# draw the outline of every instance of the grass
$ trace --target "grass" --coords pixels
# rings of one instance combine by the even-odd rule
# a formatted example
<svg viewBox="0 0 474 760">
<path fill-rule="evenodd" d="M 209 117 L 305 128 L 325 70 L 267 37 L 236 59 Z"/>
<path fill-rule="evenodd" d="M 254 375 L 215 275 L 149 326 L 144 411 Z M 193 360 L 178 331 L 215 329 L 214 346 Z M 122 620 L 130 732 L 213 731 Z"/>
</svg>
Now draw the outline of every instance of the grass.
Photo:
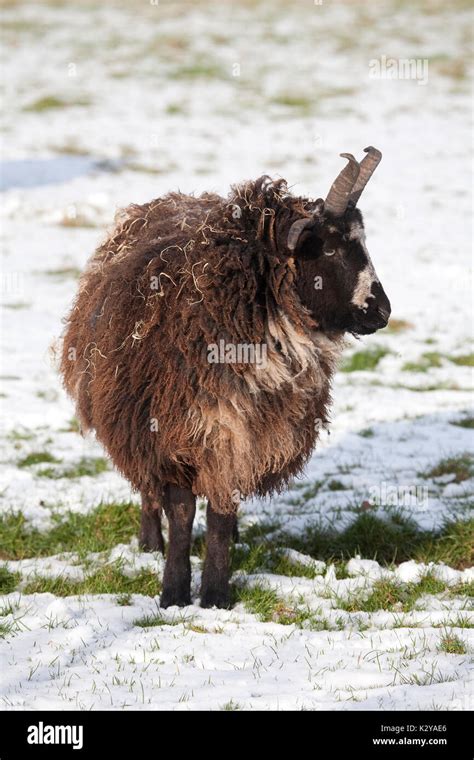
<svg viewBox="0 0 474 760">
<path fill-rule="evenodd" d="M 271 535 L 269 539 L 265 537 L 265 526 L 260 525 L 257 533 L 254 526 L 250 532 L 243 532 L 242 541 L 250 545 L 249 564 L 246 559 L 242 568 L 250 572 L 259 566 L 260 558 L 270 549 L 273 553 L 279 547 L 289 547 L 315 558 L 328 562 L 346 561 L 358 554 L 363 558 L 375 559 L 383 565 L 389 565 L 413 559 L 420 562 L 443 562 L 454 568 L 462 569 L 473 565 L 474 529 L 474 520 L 448 522 L 438 531 L 420 530 L 414 522 L 396 514 L 386 519 L 382 519 L 369 512 L 363 512 L 342 532 L 329 528 L 321 529 L 316 526 L 308 528 L 303 536 L 287 535 L 283 532 L 275 533 L 273 524 L 268 526 Z"/>
<path fill-rule="evenodd" d="M 23 594 L 44 593 L 51 593 L 57 596 L 62 597 L 89 594 L 102 594 L 129 595 L 133 593 L 154 597 L 161 591 L 161 585 L 157 575 L 153 572 L 144 570 L 132 577 L 124 576 L 119 562 L 103 566 L 80 581 L 75 581 L 64 577 L 54 578 L 45 578 L 37 577 L 27 582 L 22 588 Z"/>
<path fill-rule="evenodd" d="M 367 612 L 375 612 L 381 610 L 399 611 L 408 612 L 414 609 L 419 598 L 424 595 L 434 595 L 449 591 L 449 587 L 443 582 L 430 575 L 426 575 L 418 583 L 403 583 L 384 579 L 375 581 L 371 589 L 369 596 L 364 599 L 361 593 L 353 594 L 348 601 L 339 601 L 338 607 L 348 612 L 362 611 Z"/>
<path fill-rule="evenodd" d="M 430 470 L 419 475 L 427 479 L 441 477 L 447 475 L 454 475 L 454 482 L 459 483 L 474 477 L 474 457 L 468 453 L 455 457 L 450 457 L 442 460 Z"/>
<path fill-rule="evenodd" d="M 19 574 L 15 573 L 11 573 L 8 569 L 4 567 L 0 567 L 0 594 L 8 594 L 14 591 L 17 586 L 20 579 Z"/>
<path fill-rule="evenodd" d="M 180 615 L 176 617 L 169 619 L 164 616 L 160 614 L 154 615 L 148 615 L 133 621 L 134 626 L 146 628 L 150 627 L 165 626 L 172 626 L 179 625 L 185 622 L 185 618 Z"/>
<path fill-rule="evenodd" d="M 439 646 L 439 650 L 444 652 L 448 654 L 454 654 L 461 655 L 466 654 L 467 651 L 465 643 L 457 636 L 452 634 L 446 634 L 441 640 Z"/>
<path fill-rule="evenodd" d="M 420 360 L 417 362 L 406 362 L 402 367 L 402 371 L 417 372 L 427 372 L 433 368 L 438 368 L 442 366 L 442 361 L 443 357 L 438 351 L 430 351 L 422 354 Z"/>
<path fill-rule="evenodd" d="M 371 348 L 356 352 L 345 361 L 341 367 L 341 371 L 348 373 L 358 371 L 371 371 L 375 369 L 382 358 L 391 353 L 387 348 L 379 345 Z"/>
<path fill-rule="evenodd" d="M 90 105 L 90 101 L 86 98 L 82 98 L 69 102 L 55 96 L 48 95 L 43 97 L 42 97 L 35 100 L 25 107 L 24 111 L 33 112 L 41 112 L 74 106 L 83 106 Z"/>
<path fill-rule="evenodd" d="M 83 457 L 75 464 L 69 467 L 61 469 L 49 468 L 44 468 L 38 471 L 37 476 L 53 479 L 67 478 L 72 479 L 87 476 L 94 477 L 108 470 L 108 461 L 104 458 Z"/>
<path fill-rule="evenodd" d="M 17 464 L 18 467 L 23 468 L 43 463 L 60 463 L 61 461 L 52 455 L 48 452 L 44 451 L 45 452 L 33 452 L 28 455 L 19 461 Z"/>
<path fill-rule="evenodd" d="M 44 274 L 62 281 L 73 278 L 73 279 L 77 279 L 81 276 L 81 271 L 79 268 L 70 266 L 72 267 L 65 267 L 49 270 L 44 271 Z"/>
<path fill-rule="evenodd" d="M 9 514 L 0 519 L 0 559 L 9 560 L 49 556 L 65 552 L 73 552 L 82 557 L 91 552 L 98 552 L 110 550 L 119 543 L 128 543 L 133 536 L 137 535 L 139 528 L 139 507 L 130 503 L 103 504 L 88 514 L 69 512 L 63 515 L 52 515 L 53 528 L 47 532 L 39 531 L 28 526 L 22 514 Z"/>
<path fill-rule="evenodd" d="M 443 360 L 447 360 L 459 366 L 466 366 L 470 367 L 474 366 L 474 353 L 457 356 L 451 356 L 435 351 L 423 352 L 418 362 L 407 362 L 402 366 L 402 370 L 412 372 L 427 372 L 431 369 L 435 368 L 439 368 L 443 366 Z"/>
<path fill-rule="evenodd" d="M 450 421 L 450 424 L 468 429 L 473 429 L 474 427 L 474 416 L 466 416 L 459 420 L 454 420 Z"/>
</svg>

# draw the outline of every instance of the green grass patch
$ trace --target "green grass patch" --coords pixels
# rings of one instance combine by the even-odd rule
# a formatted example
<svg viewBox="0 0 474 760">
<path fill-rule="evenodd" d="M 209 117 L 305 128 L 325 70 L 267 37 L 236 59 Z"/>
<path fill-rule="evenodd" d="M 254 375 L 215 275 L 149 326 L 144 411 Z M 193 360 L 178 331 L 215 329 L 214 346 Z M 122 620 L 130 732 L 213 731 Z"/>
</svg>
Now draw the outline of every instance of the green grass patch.
<svg viewBox="0 0 474 760">
<path fill-rule="evenodd" d="M 81 270 L 76 267 L 64 267 L 56 269 L 47 270 L 43 273 L 46 275 L 62 281 L 69 279 L 78 279 L 81 274 Z"/>
<path fill-rule="evenodd" d="M 20 578 L 19 574 L 15 573 L 11 573 L 6 567 L 0 567 L 0 594 L 8 594 L 14 591 L 18 584 Z"/>
<path fill-rule="evenodd" d="M 48 452 L 44 451 L 45 452 L 33 452 L 28 455 L 19 461 L 17 464 L 18 467 L 23 468 L 28 467 L 34 465 L 45 463 L 60 463 L 61 461 Z"/>
<path fill-rule="evenodd" d="M 207 63 L 203 61 L 188 65 L 177 66 L 170 74 L 171 79 L 182 80 L 207 79 L 222 79 L 225 73 L 222 67 L 211 63 Z"/>
<path fill-rule="evenodd" d="M 119 543 L 128 543 L 132 537 L 138 534 L 140 519 L 140 510 L 138 506 L 130 503 L 113 503 L 101 505 L 87 515 L 70 512 L 63 515 L 52 515 L 54 527 L 46 532 L 39 531 L 30 527 L 21 513 L 6 515 L 0 521 L 0 559 L 11 560 L 49 556 L 66 552 L 73 552 L 83 557 L 90 552 L 101 552 L 111 549 Z"/>
<path fill-rule="evenodd" d="M 12 623 L 6 622 L 4 621 L 0 621 L 0 639 L 3 639 L 13 632 L 14 628 L 14 624 Z"/>
<path fill-rule="evenodd" d="M 459 366 L 463 366 L 474 367 L 474 353 L 469 353 L 471 354 L 462 355 L 455 357 L 448 357 L 450 361 Z"/>
<path fill-rule="evenodd" d="M 468 416 L 464 417 L 459 420 L 454 420 L 450 421 L 450 424 L 468 429 L 473 429 L 474 427 L 474 416 Z"/>
<path fill-rule="evenodd" d="M 8 433 L 7 438 L 12 441 L 15 442 L 28 441 L 34 439 L 34 433 L 26 430 L 13 430 Z"/>
<path fill-rule="evenodd" d="M 373 429 L 369 428 L 367 428 L 362 430 L 358 433 L 361 437 L 368 438 L 372 438 L 374 435 L 374 433 Z"/>
<path fill-rule="evenodd" d="M 474 476 L 474 457 L 468 453 L 455 457 L 450 457 L 442 460 L 430 470 L 424 473 L 420 473 L 420 477 L 429 478 L 435 478 L 447 475 L 455 475 L 454 482 L 460 483 Z"/>
<path fill-rule="evenodd" d="M 415 522 L 396 514 L 383 519 L 369 512 L 363 512 L 343 532 L 330 528 L 321 529 L 316 526 L 307 528 L 303 536 L 286 535 L 283 531 L 274 534 L 274 525 L 268 525 L 269 531 L 265 537 L 265 526 L 260 525 L 258 534 L 254 525 L 250 532 L 243 531 L 242 541 L 249 544 L 251 551 L 257 545 L 268 546 L 258 551 L 265 553 L 270 545 L 272 553 L 279 547 L 290 547 L 310 556 L 328 563 L 346 561 L 358 554 L 363 558 L 375 559 L 383 565 L 390 565 L 413 559 L 420 562 L 443 562 L 455 568 L 462 569 L 473 565 L 474 529 L 474 520 L 448 522 L 440 530 L 434 531 L 420 530 Z M 254 553 L 253 560 L 258 565 L 259 555 Z"/>
<path fill-rule="evenodd" d="M 382 346 L 374 346 L 372 348 L 356 352 L 343 363 L 340 370 L 347 373 L 358 371 L 373 371 L 377 366 L 382 358 L 391 353 L 390 350 Z"/>
<path fill-rule="evenodd" d="M 148 615 L 133 621 L 134 626 L 146 628 L 164 626 L 176 626 L 184 623 L 186 619 L 181 614 L 173 618 L 168 618 L 160 614 Z"/>
<path fill-rule="evenodd" d="M 40 112 L 65 108 L 72 106 L 85 106 L 90 105 L 90 100 L 85 98 L 80 98 L 74 101 L 66 101 L 53 95 L 49 95 L 37 99 L 33 101 L 24 108 L 25 111 L 32 112 Z"/>
<path fill-rule="evenodd" d="M 417 362 L 406 362 L 402 367 L 402 371 L 417 372 L 427 372 L 433 368 L 438 368 L 442 366 L 442 355 L 436 351 L 422 353 L 420 360 Z"/>
<path fill-rule="evenodd" d="M 161 584 L 155 572 L 143 571 L 132 577 L 124 576 L 119 562 L 103 566 L 80 581 L 76 581 L 65 578 L 46 578 L 36 577 L 26 583 L 22 589 L 23 594 L 44 593 L 51 593 L 57 596 L 63 597 L 90 594 L 110 594 L 121 595 L 134 593 L 154 597 L 161 591 Z"/>
<path fill-rule="evenodd" d="M 434 595 L 447 592 L 449 590 L 446 584 L 430 575 L 426 575 L 416 583 L 403 583 L 391 580 L 382 579 L 375 582 L 368 597 L 364 599 L 361 593 L 354 594 L 348 601 L 341 601 L 337 606 L 348 612 L 376 612 L 380 610 L 399 611 L 408 612 L 414 609 L 419 598 L 424 595 Z"/>
<path fill-rule="evenodd" d="M 467 653 L 466 645 L 459 637 L 453 634 L 447 634 L 442 637 L 439 646 L 439 650 L 444 652 L 450 654 L 462 655 Z"/>
<path fill-rule="evenodd" d="M 469 354 L 457 356 L 451 356 L 435 351 L 430 351 L 422 354 L 419 360 L 415 362 L 407 362 L 402 366 L 402 370 L 412 372 L 427 372 L 431 369 L 435 368 L 439 368 L 443 366 L 443 360 L 446 360 L 459 366 L 474 366 L 474 354 Z"/>
<path fill-rule="evenodd" d="M 65 468 L 44 468 L 38 471 L 37 476 L 53 479 L 59 479 L 66 478 L 73 479 L 87 476 L 94 477 L 108 470 L 109 469 L 108 462 L 105 458 L 97 457 L 82 457 L 77 463 Z"/>
</svg>

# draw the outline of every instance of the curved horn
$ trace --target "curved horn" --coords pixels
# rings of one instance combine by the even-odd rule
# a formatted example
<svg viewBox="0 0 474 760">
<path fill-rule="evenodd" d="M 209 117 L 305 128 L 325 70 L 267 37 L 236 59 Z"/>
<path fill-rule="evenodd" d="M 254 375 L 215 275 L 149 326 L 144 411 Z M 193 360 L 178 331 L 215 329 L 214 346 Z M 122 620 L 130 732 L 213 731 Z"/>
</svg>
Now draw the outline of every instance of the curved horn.
<svg viewBox="0 0 474 760">
<path fill-rule="evenodd" d="M 349 202 L 354 207 L 357 203 L 365 187 L 379 163 L 382 157 L 382 153 L 371 145 L 363 150 L 367 154 L 360 164 L 360 172 L 356 182 L 350 195 Z"/>
<path fill-rule="evenodd" d="M 311 218 L 303 218 L 298 220 L 294 222 L 290 228 L 288 235 L 287 244 L 288 249 L 293 252 L 295 250 L 299 240 L 300 236 L 305 229 L 314 224 L 314 218 L 310 217 Z"/>
<path fill-rule="evenodd" d="M 329 211 L 336 216 L 340 216 L 345 212 L 351 192 L 358 178 L 360 169 L 359 164 L 351 153 L 341 153 L 340 156 L 348 159 L 348 163 L 340 173 L 332 185 L 325 201 L 325 210 Z"/>
</svg>

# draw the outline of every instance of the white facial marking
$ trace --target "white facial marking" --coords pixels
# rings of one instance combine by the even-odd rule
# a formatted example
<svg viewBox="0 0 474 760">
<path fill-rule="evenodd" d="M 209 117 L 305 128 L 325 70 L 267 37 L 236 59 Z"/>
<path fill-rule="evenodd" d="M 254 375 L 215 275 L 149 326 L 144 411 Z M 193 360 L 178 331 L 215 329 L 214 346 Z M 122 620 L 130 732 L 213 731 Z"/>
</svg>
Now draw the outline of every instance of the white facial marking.
<svg viewBox="0 0 474 760">
<path fill-rule="evenodd" d="M 378 278 L 369 255 L 365 242 L 365 233 L 363 228 L 358 222 L 354 222 L 349 236 L 353 240 L 358 240 L 363 249 L 367 259 L 367 266 L 359 272 L 357 283 L 351 300 L 352 304 L 364 310 L 368 308 L 368 298 L 374 298 L 371 292 L 372 285 L 379 282 Z"/>
</svg>

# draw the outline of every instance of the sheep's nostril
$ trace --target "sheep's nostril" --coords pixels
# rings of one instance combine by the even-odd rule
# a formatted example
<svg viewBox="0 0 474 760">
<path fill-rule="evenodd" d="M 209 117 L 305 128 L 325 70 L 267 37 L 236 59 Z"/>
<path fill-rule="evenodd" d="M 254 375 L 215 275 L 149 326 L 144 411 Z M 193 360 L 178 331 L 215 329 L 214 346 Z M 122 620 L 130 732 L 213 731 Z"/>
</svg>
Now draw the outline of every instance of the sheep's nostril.
<svg viewBox="0 0 474 760">
<path fill-rule="evenodd" d="M 381 307 L 377 307 L 377 311 L 381 318 L 387 323 L 390 316 L 390 312 L 391 313 L 389 309 L 385 309 Z"/>
</svg>

